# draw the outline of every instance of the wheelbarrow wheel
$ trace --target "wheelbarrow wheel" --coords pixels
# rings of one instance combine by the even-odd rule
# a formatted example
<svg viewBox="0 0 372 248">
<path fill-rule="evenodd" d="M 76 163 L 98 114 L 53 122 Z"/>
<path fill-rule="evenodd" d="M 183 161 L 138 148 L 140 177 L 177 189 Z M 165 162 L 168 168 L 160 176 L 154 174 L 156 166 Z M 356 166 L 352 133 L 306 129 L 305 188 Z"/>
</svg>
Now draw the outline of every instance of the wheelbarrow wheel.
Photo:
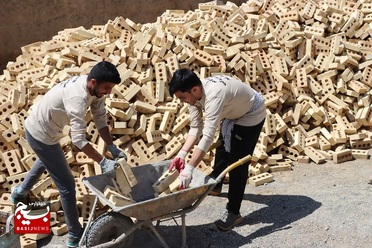
<svg viewBox="0 0 372 248">
<path fill-rule="evenodd" d="M 124 233 L 125 233 L 134 225 L 132 220 L 128 217 L 116 212 L 110 212 L 103 214 L 96 218 L 92 223 L 87 232 L 86 237 L 86 246 L 91 247 L 111 241 L 117 238 Z M 131 246 L 134 239 L 134 232 L 129 235 L 129 236 L 125 238 L 123 242 L 111 247 L 118 247 Z"/>
</svg>

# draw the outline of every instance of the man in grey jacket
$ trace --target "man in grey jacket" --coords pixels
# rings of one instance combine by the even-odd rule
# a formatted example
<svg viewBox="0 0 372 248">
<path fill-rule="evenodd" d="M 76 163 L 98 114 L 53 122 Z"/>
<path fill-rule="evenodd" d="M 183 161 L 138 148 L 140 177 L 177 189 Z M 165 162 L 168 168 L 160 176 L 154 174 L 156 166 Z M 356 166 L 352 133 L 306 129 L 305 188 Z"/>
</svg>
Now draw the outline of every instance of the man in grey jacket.
<svg viewBox="0 0 372 248">
<path fill-rule="evenodd" d="M 116 161 L 107 159 L 92 147 L 86 138 L 86 124 L 85 117 L 89 107 L 98 131 L 114 158 L 125 157 L 125 154 L 114 145 L 108 128 L 105 105 L 105 95 L 110 94 L 113 87 L 121 82 L 120 76 L 115 66 L 109 62 L 103 61 L 95 65 L 87 76 L 76 76 L 60 83 L 52 88 L 34 105 L 32 110 L 25 122 L 26 138 L 38 158 L 22 183 L 16 186 L 11 195 L 10 199 L 15 204 L 25 199 L 33 186 L 46 169 L 60 192 L 60 197 L 68 228 L 68 236 L 67 247 L 78 247 L 83 230 L 78 220 L 78 211 L 76 203 L 76 197 L 75 182 L 64 153 L 59 143 L 60 138 L 64 135 L 62 131 L 66 124 L 70 126 L 72 143 L 100 165 L 103 173 L 111 171 L 116 167 Z"/>
<path fill-rule="evenodd" d="M 169 85 L 170 96 L 175 96 L 188 105 L 190 117 L 190 128 L 185 143 L 170 165 L 170 171 L 174 168 L 180 171 L 181 187 L 186 188 L 191 183 L 193 169 L 197 166 L 209 149 L 213 141 L 214 136 L 221 121 L 220 138 L 222 144 L 216 149 L 214 169 L 211 175 L 215 178 L 229 165 L 248 155 L 252 155 L 260 134 L 266 115 L 266 111 L 263 97 L 248 85 L 232 77 L 220 75 L 200 80 L 195 73 L 188 69 L 179 69 L 174 74 Z M 248 176 L 248 162 L 229 172 L 230 179 L 229 184 L 227 210 L 223 217 L 215 223 L 220 230 L 226 231 L 232 229 L 243 220 L 240 214 L 240 209 Z M 185 165 L 185 157 L 198 141 L 189 163 Z M 221 192 L 222 182 L 214 190 L 215 195 Z"/>
</svg>

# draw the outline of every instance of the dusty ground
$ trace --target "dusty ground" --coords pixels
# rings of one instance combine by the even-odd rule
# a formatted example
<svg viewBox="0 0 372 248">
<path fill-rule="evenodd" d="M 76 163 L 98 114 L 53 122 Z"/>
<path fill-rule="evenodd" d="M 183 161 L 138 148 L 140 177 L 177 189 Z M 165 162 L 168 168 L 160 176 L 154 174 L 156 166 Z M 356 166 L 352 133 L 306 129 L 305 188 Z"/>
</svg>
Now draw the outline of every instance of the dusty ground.
<svg viewBox="0 0 372 248">
<path fill-rule="evenodd" d="M 247 185 L 244 200 L 241 211 L 244 221 L 241 225 L 229 232 L 220 232 L 215 230 L 212 223 L 219 218 L 225 206 L 227 186 L 224 186 L 224 194 L 220 197 L 208 196 L 196 209 L 186 216 L 187 230 L 187 246 L 191 248 L 198 247 L 222 248 L 235 247 L 284 247 L 327 247 L 348 248 L 371 247 L 372 241 L 372 220 L 371 211 L 372 199 L 371 195 L 372 187 L 371 183 L 372 175 L 372 160 L 357 160 L 340 164 L 327 163 L 319 165 L 313 164 L 296 164 L 291 171 L 274 173 L 274 182 L 258 187 Z M 170 247 L 179 247 L 181 243 L 181 230 L 172 220 L 161 224 L 158 229 Z M 146 231 L 139 230 L 135 233 L 136 237 L 132 247 L 161 247 L 160 243 Z M 52 236 L 38 242 L 38 247 L 63 247 L 67 236 Z"/>
</svg>

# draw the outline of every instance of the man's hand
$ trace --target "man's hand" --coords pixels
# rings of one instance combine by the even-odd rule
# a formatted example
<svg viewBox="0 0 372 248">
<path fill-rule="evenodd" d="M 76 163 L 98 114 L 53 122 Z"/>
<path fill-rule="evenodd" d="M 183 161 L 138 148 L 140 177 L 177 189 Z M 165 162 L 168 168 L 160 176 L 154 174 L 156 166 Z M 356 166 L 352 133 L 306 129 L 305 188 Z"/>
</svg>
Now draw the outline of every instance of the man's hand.
<svg viewBox="0 0 372 248">
<path fill-rule="evenodd" d="M 191 182 L 192 178 L 192 175 L 194 168 L 195 167 L 189 164 L 186 164 L 185 168 L 182 170 L 178 178 L 181 182 L 180 187 L 178 188 L 182 189 L 187 188 Z"/>
<path fill-rule="evenodd" d="M 112 155 L 114 159 L 123 158 L 126 160 L 127 160 L 127 157 L 124 152 L 117 148 L 118 147 L 114 144 L 111 144 L 110 146 L 109 144 L 107 148 L 108 150 Z"/>
<path fill-rule="evenodd" d="M 107 173 L 112 171 L 116 168 L 117 164 L 117 162 L 113 160 L 110 160 L 104 157 L 99 164 L 101 167 L 103 173 Z"/>
<path fill-rule="evenodd" d="M 169 168 L 169 171 L 172 171 L 173 169 L 177 169 L 178 172 L 181 172 L 185 167 L 185 158 L 187 154 L 187 152 L 183 150 L 180 150 L 176 157 L 173 159 Z"/>
</svg>

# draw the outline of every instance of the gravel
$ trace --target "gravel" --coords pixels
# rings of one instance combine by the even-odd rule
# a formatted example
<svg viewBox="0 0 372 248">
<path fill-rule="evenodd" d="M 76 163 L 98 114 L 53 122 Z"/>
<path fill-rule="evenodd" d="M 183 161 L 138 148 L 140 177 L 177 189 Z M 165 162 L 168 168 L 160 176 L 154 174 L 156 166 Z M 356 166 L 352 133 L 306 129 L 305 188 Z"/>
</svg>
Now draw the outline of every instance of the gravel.
<svg viewBox="0 0 372 248">
<path fill-rule="evenodd" d="M 371 247 L 372 241 L 371 229 L 372 225 L 371 211 L 372 199 L 371 195 L 372 185 L 372 160 L 355 160 L 339 164 L 328 162 L 324 164 L 296 164 L 291 171 L 277 172 L 273 173 L 275 181 L 268 184 L 255 187 L 247 184 L 241 211 L 244 220 L 242 224 L 228 232 L 219 232 L 214 226 L 213 222 L 221 216 L 227 201 L 227 184 L 223 188 L 223 193 L 220 197 L 207 196 L 197 208 L 186 216 L 187 236 L 187 247 L 195 248 L 264 247 L 277 248 L 300 247 L 327 247 L 348 248 Z M 160 223 L 158 230 L 170 247 L 180 247 L 182 240 L 181 227 L 171 220 Z M 157 238 L 145 230 L 137 230 L 133 247 L 149 247 L 153 248 L 162 247 Z M 67 237 L 63 236 L 51 236 L 43 240 L 38 241 L 38 247 L 63 247 Z"/>
</svg>

